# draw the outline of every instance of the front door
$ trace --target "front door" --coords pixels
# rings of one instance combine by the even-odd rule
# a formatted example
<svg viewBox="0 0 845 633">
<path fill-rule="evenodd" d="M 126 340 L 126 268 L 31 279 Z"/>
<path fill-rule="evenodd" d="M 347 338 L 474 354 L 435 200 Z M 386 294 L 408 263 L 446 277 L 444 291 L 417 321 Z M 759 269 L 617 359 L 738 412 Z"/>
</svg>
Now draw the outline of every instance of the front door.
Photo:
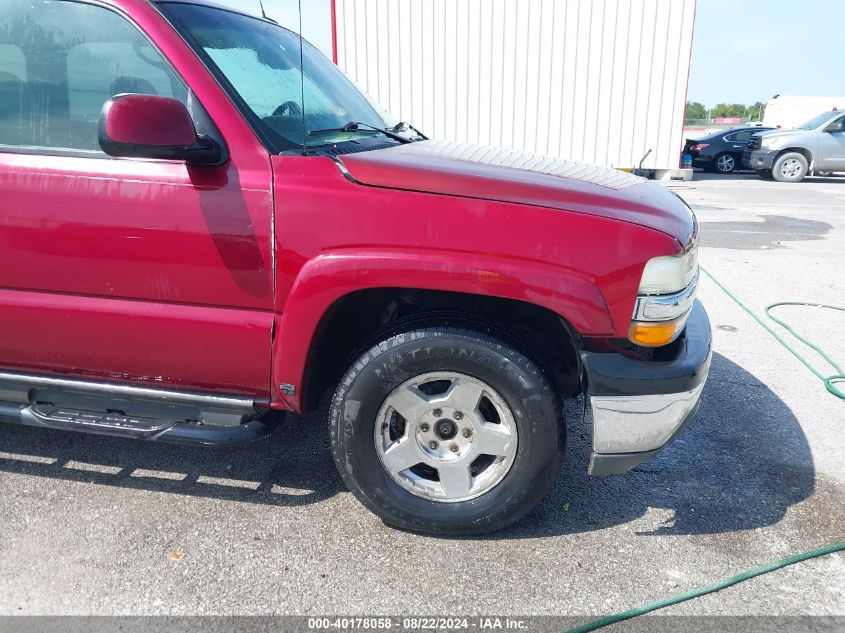
<svg viewBox="0 0 845 633">
<path fill-rule="evenodd" d="M 819 141 L 818 150 L 819 159 L 815 167 L 815 171 L 845 171 L 845 114 L 827 126 Z"/>
<path fill-rule="evenodd" d="M 141 30 L 125 16 L 104 6 L 75 1 L 7 0 L 0 14 L 0 369 L 166 388 L 187 388 L 259 395 L 269 394 L 270 350 L 273 302 L 272 201 L 269 157 L 238 116 L 220 116 L 233 108 L 207 77 L 202 79 L 204 93 L 191 88 Z M 178 98 L 189 106 L 199 132 L 213 135 L 227 147 L 232 159 L 224 167 L 190 167 L 176 161 L 115 159 L 100 152 L 97 140 L 98 117 L 105 101 L 117 93 L 146 93 Z M 169 27 L 148 4 L 143 23 L 165 30 Z"/>
</svg>

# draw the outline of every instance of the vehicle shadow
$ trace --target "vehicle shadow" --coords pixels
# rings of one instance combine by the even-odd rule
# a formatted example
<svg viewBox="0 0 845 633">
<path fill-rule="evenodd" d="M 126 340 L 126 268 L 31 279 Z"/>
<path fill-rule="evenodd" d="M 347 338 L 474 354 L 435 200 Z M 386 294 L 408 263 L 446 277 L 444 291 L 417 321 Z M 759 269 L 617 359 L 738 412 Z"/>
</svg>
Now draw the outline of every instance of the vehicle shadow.
<svg viewBox="0 0 845 633">
<path fill-rule="evenodd" d="M 723 174 L 695 169 L 693 181 L 737 181 L 748 180 L 769 183 L 773 186 L 783 185 L 788 183 L 781 183 L 761 177 L 758 173 L 752 170 L 740 169 L 728 174 Z M 835 174 L 808 176 L 800 183 L 791 183 L 798 185 L 805 183 L 810 184 L 822 184 L 845 183 L 845 173 L 833 173 Z"/>
<path fill-rule="evenodd" d="M 742 368 L 716 353 L 700 410 L 685 432 L 656 458 L 625 475 L 597 478 L 586 475 L 591 439 L 590 420 L 581 418 L 582 399 L 568 403 L 568 444 L 564 466 L 552 492 L 536 509 L 512 527 L 482 539 L 522 539 L 593 531 L 638 520 L 652 508 L 669 511 L 670 517 L 662 526 L 643 534 L 706 534 L 758 528 L 781 521 L 789 507 L 808 498 L 814 492 L 815 472 L 810 450 L 797 419 L 775 393 Z M 270 438 L 243 447 L 219 448 L 181 446 L 0 424 L 0 471 L 152 491 L 281 506 L 300 506 L 323 501 L 345 490 L 332 461 L 325 432 L 325 409 L 306 418 L 290 415 Z"/>
<path fill-rule="evenodd" d="M 0 471 L 99 484 L 134 489 L 280 506 L 301 506 L 325 500 L 342 491 L 342 483 L 331 460 L 325 426 L 315 426 L 314 421 L 290 416 L 268 438 L 240 447 L 210 447 L 174 445 L 128 439 L 0 424 Z"/>
<path fill-rule="evenodd" d="M 743 168 L 739 168 L 732 172 L 724 174 L 714 171 L 710 171 L 695 167 L 693 180 L 713 180 L 736 179 L 744 177 L 760 178 L 755 171 Z"/>
<path fill-rule="evenodd" d="M 790 507 L 810 497 L 815 490 L 815 470 L 809 445 L 797 419 L 779 397 L 750 373 L 719 354 L 714 354 L 710 375 L 698 413 L 681 436 L 655 458 L 623 476 L 589 477 L 586 470 L 591 440 L 589 412 L 585 421 L 571 406 L 566 464 L 550 496 L 534 511 L 506 531 L 496 534 L 496 538 L 528 538 L 591 531 L 635 521 L 654 508 L 667 517 L 659 527 L 638 533 L 645 535 L 677 535 L 712 534 L 758 528 L 780 522 Z"/>
</svg>

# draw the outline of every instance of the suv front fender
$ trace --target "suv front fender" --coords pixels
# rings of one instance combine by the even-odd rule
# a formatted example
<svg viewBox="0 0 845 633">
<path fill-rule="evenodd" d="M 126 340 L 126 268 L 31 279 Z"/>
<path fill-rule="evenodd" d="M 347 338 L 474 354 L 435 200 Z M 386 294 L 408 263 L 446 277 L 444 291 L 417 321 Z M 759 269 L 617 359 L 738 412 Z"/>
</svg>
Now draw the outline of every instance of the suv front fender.
<svg viewBox="0 0 845 633">
<path fill-rule="evenodd" d="M 309 350 L 320 321 L 335 302 L 356 291 L 379 288 L 434 290 L 491 296 L 521 301 L 547 308 L 567 320 L 579 333 L 600 336 L 612 335 L 613 328 L 608 308 L 596 284 L 581 273 L 552 265 L 502 257 L 463 253 L 401 250 L 344 249 L 322 254 L 308 261 L 301 269 L 285 302 L 282 314 L 276 317 L 276 333 L 273 343 L 273 403 L 278 408 L 300 411 L 300 393 Z"/>
</svg>

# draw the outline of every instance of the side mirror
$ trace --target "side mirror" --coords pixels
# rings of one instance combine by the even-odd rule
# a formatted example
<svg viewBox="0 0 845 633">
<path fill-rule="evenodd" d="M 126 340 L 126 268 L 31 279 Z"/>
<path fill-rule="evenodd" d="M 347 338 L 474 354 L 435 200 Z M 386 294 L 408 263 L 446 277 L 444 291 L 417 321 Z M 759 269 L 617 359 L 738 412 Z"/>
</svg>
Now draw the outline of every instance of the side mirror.
<svg viewBox="0 0 845 633">
<path fill-rule="evenodd" d="M 191 165 L 222 165 L 225 159 L 220 145 L 208 137 L 198 137 L 189 112 L 183 103 L 173 98 L 141 94 L 120 94 L 105 103 L 99 119 L 99 143 L 102 150 L 110 156 L 140 158 L 179 160 Z"/>
</svg>

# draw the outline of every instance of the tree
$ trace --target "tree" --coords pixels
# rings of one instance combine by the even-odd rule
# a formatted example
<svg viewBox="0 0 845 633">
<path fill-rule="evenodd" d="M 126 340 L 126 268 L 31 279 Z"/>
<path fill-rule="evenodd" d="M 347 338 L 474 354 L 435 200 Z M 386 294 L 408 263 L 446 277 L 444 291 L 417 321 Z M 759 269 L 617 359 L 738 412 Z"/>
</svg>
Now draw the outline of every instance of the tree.
<svg viewBox="0 0 845 633">
<path fill-rule="evenodd" d="M 724 118 L 745 117 L 747 114 L 746 106 L 742 104 L 733 104 L 719 103 L 711 110 L 711 118 Z"/>
<path fill-rule="evenodd" d="M 695 101 L 686 103 L 685 120 L 689 121 L 696 120 L 706 120 L 711 121 L 717 118 L 741 118 L 753 121 L 761 121 L 764 115 L 766 104 L 758 101 L 752 105 L 747 106 L 739 103 L 730 104 L 726 103 L 720 103 L 709 109 L 706 105 Z"/>
<path fill-rule="evenodd" d="M 687 102 L 686 109 L 685 118 L 692 120 L 699 120 L 707 118 L 707 110 L 705 106 L 698 102 Z"/>
</svg>

